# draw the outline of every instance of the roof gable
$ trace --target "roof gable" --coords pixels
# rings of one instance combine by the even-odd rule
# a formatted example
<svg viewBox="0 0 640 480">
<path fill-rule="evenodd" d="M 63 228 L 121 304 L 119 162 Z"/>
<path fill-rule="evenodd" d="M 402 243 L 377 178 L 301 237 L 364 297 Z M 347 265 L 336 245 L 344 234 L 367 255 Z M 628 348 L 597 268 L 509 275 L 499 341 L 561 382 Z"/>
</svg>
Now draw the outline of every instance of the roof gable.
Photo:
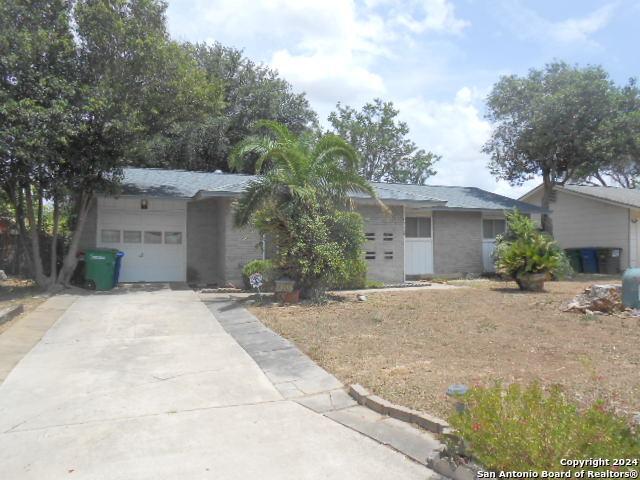
<svg viewBox="0 0 640 480">
<path fill-rule="evenodd" d="M 617 187 L 593 186 L 589 185 L 566 185 L 553 187 L 558 191 L 589 197 L 589 198 L 626 207 L 640 208 L 640 189 L 629 189 Z M 521 197 L 521 200 L 525 200 L 541 190 L 542 186 L 541 184 Z"/>
</svg>

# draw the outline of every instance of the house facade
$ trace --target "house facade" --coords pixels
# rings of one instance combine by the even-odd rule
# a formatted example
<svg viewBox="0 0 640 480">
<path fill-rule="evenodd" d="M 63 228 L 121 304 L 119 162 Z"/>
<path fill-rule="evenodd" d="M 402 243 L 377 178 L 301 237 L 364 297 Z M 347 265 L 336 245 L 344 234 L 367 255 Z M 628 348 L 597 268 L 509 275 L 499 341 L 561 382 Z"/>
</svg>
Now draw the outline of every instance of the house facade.
<svg viewBox="0 0 640 480">
<path fill-rule="evenodd" d="M 170 281 L 221 285 L 241 282 L 242 267 L 249 261 L 264 257 L 267 249 L 261 236 L 252 228 L 240 229 L 233 226 L 233 203 L 256 176 L 247 175 L 154 169 L 125 169 L 121 195 L 115 196 L 100 196 L 94 200 L 81 242 L 81 248 L 117 248 L 125 253 L 120 278 L 122 282 L 166 282 Z M 366 240 L 364 254 L 368 267 L 368 279 L 389 283 L 399 283 L 409 279 L 493 271 L 491 255 L 496 234 L 504 232 L 504 212 L 515 208 L 534 215 L 540 211 L 539 207 L 475 188 L 373 183 L 378 195 L 388 208 L 385 212 L 371 199 L 354 195 L 354 203 L 364 219 Z"/>
<path fill-rule="evenodd" d="M 640 229 L 638 220 L 640 219 L 640 190 L 598 186 L 567 185 L 554 188 L 549 209 L 553 227 L 553 237 L 563 249 L 594 248 L 620 249 L 620 269 L 640 266 Z M 543 190 L 541 185 L 521 197 L 520 200 L 536 206 L 541 206 Z M 539 218 L 539 214 L 534 214 L 533 218 Z"/>
</svg>

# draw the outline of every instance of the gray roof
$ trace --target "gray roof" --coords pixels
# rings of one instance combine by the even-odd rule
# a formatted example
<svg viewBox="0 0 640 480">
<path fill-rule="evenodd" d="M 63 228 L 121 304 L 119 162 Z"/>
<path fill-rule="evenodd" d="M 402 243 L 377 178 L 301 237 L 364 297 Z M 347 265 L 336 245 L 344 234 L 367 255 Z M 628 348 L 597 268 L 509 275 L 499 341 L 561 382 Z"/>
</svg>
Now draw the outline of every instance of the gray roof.
<svg viewBox="0 0 640 480">
<path fill-rule="evenodd" d="M 153 168 L 128 168 L 124 170 L 123 194 L 180 197 L 192 198 L 199 193 L 222 195 L 237 195 L 243 192 L 250 182 L 259 178 L 253 175 L 157 169 Z M 467 187 L 395 184 L 385 183 L 372 183 L 381 200 L 428 204 L 438 208 L 449 208 L 491 210 L 503 210 L 516 208 L 527 213 L 534 213 L 540 211 L 539 207 L 473 187 Z M 365 198 L 361 195 L 354 195 L 355 198 Z"/>
<path fill-rule="evenodd" d="M 628 206 L 640 208 L 640 189 L 629 189 L 617 187 L 591 186 L 575 185 L 566 185 L 562 188 L 566 190 L 577 193 Z"/>
</svg>

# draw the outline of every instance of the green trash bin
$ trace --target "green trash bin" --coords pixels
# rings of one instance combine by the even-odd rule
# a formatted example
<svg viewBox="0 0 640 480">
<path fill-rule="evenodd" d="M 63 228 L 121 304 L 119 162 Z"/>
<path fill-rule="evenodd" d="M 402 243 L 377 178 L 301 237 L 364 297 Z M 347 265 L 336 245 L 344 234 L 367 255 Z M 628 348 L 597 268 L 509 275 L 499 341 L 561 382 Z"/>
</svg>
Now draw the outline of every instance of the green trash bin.
<svg viewBox="0 0 640 480">
<path fill-rule="evenodd" d="M 103 291 L 112 289 L 115 286 L 114 279 L 117 255 L 120 251 L 113 249 L 96 249 L 85 251 L 85 282 L 88 287 Z"/>
</svg>

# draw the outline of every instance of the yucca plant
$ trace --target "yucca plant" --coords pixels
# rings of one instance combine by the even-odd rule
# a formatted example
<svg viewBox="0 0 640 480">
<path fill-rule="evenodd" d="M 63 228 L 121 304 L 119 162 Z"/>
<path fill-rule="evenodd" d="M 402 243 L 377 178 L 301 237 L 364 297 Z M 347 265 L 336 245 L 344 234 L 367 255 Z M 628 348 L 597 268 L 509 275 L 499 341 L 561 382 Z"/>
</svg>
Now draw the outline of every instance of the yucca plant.
<svg viewBox="0 0 640 480">
<path fill-rule="evenodd" d="M 532 220 L 518 211 L 506 213 L 507 227 L 507 232 L 496 239 L 496 249 L 494 253 L 497 273 L 515 280 L 521 289 L 541 289 L 545 279 L 562 277 L 572 271 L 567 258 L 563 251 L 549 235 L 540 231 Z M 538 276 L 533 284 L 529 281 L 534 276 Z"/>
</svg>

